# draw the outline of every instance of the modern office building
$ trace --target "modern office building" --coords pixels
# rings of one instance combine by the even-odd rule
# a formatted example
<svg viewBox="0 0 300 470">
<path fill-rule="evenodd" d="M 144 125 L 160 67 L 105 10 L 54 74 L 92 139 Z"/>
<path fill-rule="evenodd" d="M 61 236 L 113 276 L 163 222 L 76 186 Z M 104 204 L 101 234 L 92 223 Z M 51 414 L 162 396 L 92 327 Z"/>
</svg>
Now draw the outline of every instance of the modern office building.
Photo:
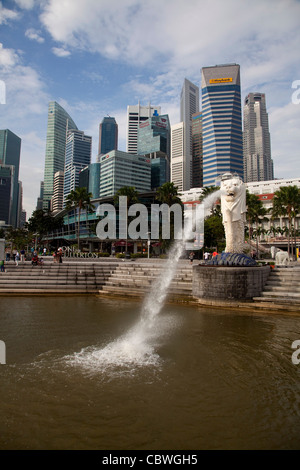
<svg viewBox="0 0 300 470">
<path fill-rule="evenodd" d="M 77 187 L 79 186 L 79 174 L 81 170 L 91 163 L 92 143 L 92 137 L 85 135 L 83 131 L 75 130 L 67 130 L 66 151 L 65 161 L 64 180 L 64 204 L 69 193 Z"/>
<path fill-rule="evenodd" d="M 0 222 L 4 222 L 5 225 L 10 225 L 10 220 L 12 205 L 13 196 L 14 180 L 14 165 L 4 165 L 0 163 Z"/>
<path fill-rule="evenodd" d="M 166 159 L 162 157 L 157 157 L 159 158 L 151 159 L 151 190 L 155 191 L 156 190 L 165 183 L 170 181 L 170 168 Z"/>
<path fill-rule="evenodd" d="M 186 174 L 186 169 L 184 155 L 184 122 L 179 123 L 171 126 L 171 180 L 180 192 L 185 190 L 184 183 Z M 190 176 L 190 173 L 187 174 Z"/>
<path fill-rule="evenodd" d="M 193 145 L 192 156 L 192 188 L 196 188 L 203 187 L 203 148 L 202 125 L 202 112 L 192 114 L 192 141 Z"/>
<path fill-rule="evenodd" d="M 180 122 L 184 122 L 184 129 L 183 127 L 184 135 L 183 161 L 184 167 L 184 176 L 183 187 L 185 191 L 192 187 L 192 182 L 193 164 L 192 162 L 193 156 L 192 117 L 194 114 L 199 112 L 199 87 L 185 78 L 181 92 L 180 101 Z"/>
<path fill-rule="evenodd" d="M 44 183 L 42 180 L 40 183 L 40 194 L 37 200 L 36 210 L 43 210 L 43 201 L 44 187 Z"/>
<path fill-rule="evenodd" d="M 215 185 L 217 180 L 220 175 L 226 172 L 236 173 L 243 179 L 243 150 L 241 105 L 240 82 L 240 66 L 236 64 L 227 64 L 202 68 L 202 118 L 203 140 L 203 185 L 208 186 Z"/>
<path fill-rule="evenodd" d="M 101 157 L 100 164 L 100 197 L 113 196 L 120 189 L 125 186 L 134 187 L 138 193 L 146 192 L 151 190 L 151 160 L 143 156 L 132 155 L 126 152 L 118 151 L 114 150 Z"/>
<path fill-rule="evenodd" d="M 21 181 L 19 181 L 18 184 L 18 204 L 17 227 L 20 227 L 21 229 L 22 223 L 23 203 L 23 186 Z"/>
<path fill-rule="evenodd" d="M 153 116 L 140 123 L 138 133 L 137 154 L 151 159 L 152 177 L 152 181 L 151 186 L 154 190 L 166 182 L 170 181 L 170 124 L 168 115 L 161 115 L 159 116 Z"/>
<path fill-rule="evenodd" d="M 16 135 L 8 129 L 0 130 L 0 164 L 5 165 L 14 166 L 13 175 L 13 181 L 12 186 L 11 201 L 6 201 L 10 206 L 10 210 L 9 223 L 14 228 L 18 227 L 19 219 L 19 170 L 20 162 L 21 142 L 21 138 Z"/>
<path fill-rule="evenodd" d="M 57 171 L 64 171 L 65 165 L 66 141 L 67 131 L 71 129 L 77 130 L 77 126 L 67 112 L 56 102 L 53 101 L 49 103 L 48 110 L 47 136 L 46 145 L 45 165 L 44 176 L 44 183 L 43 206 L 44 209 L 49 209 L 51 199 L 53 195 L 54 185 L 54 176 Z"/>
<path fill-rule="evenodd" d="M 249 93 L 245 99 L 244 106 L 244 118 L 243 141 L 244 163 L 244 181 L 249 182 L 274 180 L 273 162 L 271 158 L 271 145 L 268 118 L 268 114 L 266 108 L 266 99 L 264 93 Z"/>
<path fill-rule="evenodd" d="M 127 145 L 126 149 L 127 153 L 133 154 L 137 154 L 137 148 L 138 130 L 141 123 L 142 122 L 148 119 L 152 116 L 158 116 L 161 112 L 160 106 L 152 106 L 149 102 L 149 106 L 141 106 L 139 102 L 138 105 L 129 105 L 127 108 Z"/>
<path fill-rule="evenodd" d="M 98 152 L 98 156 L 101 156 L 113 150 L 118 150 L 118 126 L 114 117 L 104 117 L 99 127 L 99 139 Z"/>
<path fill-rule="evenodd" d="M 63 205 L 64 185 L 64 173 L 63 171 L 59 171 L 55 173 L 54 178 L 54 182 L 53 195 L 51 199 L 51 209 L 55 214 L 63 209 Z"/>
<path fill-rule="evenodd" d="M 100 162 L 95 162 L 97 163 L 92 163 L 80 171 L 79 176 L 79 187 L 85 187 L 89 193 L 91 193 L 93 199 L 99 198 L 100 190 Z"/>
</svg>

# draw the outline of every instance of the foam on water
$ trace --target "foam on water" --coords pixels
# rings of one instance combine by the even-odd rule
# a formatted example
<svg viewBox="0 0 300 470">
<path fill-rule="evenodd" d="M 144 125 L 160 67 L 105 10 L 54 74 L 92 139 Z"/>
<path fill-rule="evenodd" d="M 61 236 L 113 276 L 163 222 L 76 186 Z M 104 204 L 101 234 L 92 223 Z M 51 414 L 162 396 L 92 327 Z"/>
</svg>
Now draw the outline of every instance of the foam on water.
<svg viewBox="0 0 300 470">
<path fill-rule="evenodd" d="M 124 335 L 101 348 L 93 347 L 85 348 L 79 352 L 67 358 L 68 363 L 74 365 L 94 370 L 117 370 L 121 368 L 132 371 L 134 368 L 143 366 L 156 366 L 161 363 L 161 359 L 156 351 L 161 337 L 166 331 L 166 325 L 158 316 L 164 304 L 170 284 L 176 272 L 177 265 L 185 247 L 185 243 L 191 236 L 193 221 L 192 211 L 185 212 L 186 220 L 183 237 L 175 242 L 170 250 L 167 262 L 161 274 L 153 284 L 150 292 L 146 297 L 142 306 L 140 318 L 136 325 L 132 328 Z M 219 196 L 220 191 L 216 191 L 205 199 L 206 205 L 208 209 Z"/>
</svg>

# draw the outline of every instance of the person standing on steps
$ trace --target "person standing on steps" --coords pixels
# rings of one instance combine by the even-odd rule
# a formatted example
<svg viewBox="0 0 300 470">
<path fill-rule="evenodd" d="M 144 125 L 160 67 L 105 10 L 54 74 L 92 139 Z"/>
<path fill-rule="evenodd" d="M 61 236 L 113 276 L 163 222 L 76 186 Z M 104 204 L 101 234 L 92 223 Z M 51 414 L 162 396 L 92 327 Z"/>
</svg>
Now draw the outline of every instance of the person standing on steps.
<svg viewBox="0 0 300 470">
<path fill-rule="evenodd" d="M 193 264 L 193 261 L 195 254 L 196 253 L 192 252 L 189 254 L 190 264 Z"/>
</svg>

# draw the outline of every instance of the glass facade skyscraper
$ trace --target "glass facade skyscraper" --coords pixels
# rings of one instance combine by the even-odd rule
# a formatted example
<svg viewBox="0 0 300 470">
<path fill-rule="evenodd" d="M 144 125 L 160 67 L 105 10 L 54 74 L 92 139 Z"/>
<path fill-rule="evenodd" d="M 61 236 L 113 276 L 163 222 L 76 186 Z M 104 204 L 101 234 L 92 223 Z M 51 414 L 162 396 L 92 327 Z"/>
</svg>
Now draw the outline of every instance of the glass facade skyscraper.
<svg viewBox="0 0 300 470">
<path fill-rule="evenodd" d="M 14 183 L 14 167 L 11 165 L 4 165 L 0 164 L 0 221 L 4 221 L 5 224 L 8 225 L 10 224 L 10 218 L 12 202 L 13 191 Z"/>
<path fill-rule="evenodd" d="M 10 206 L 9 215 L 9 219 L 8 223 L 14 227 L 18 227 L 19 223 L 19 170 L 20 162 L 21 142 L 21 138 L 19 137 L 8 129 L 0 130 L 0 165 L 7 165 L 13 167 L 12 173 L 11 188 L 11 200 L 7 200 L 6 204 Z"/>
<path fill-rule="evenodd" d="M 88 192 L 92 194 L 92 199 L 99 198 L 100 190 L 100 162 L 95 162 L 97 163 L 92 163 L 84 168 L 84 169 L 80 171 L 79 176 L 79 187 L 83 187 L 87 188 Z"/>
<path fill-rule="evenodd" d="M 57 102 L 53 101 L 49 103 L 48 110 L 47 138 L 46 143 L 45 167 L 44 174 L 44 183 L 43 206 L 44 209 L 50 209 L 50 202 L 53 195 L 54 181 L 54 174 L 59 171 L 64 171 L 65 163 L 66 141 L 67 131 L 71 129 L 77 130 L 77 126 L 67 112 L 57 103 Z"/>
<path fill-rule="evenodd" d="M 192 140 L 193 144 L 192 165 L 192 188 L 203 187 L 203 153 L 202 130 L 202 112 L 193 114 L 192 119 Z"/>
<path fill-rule="evenodd" d="M 152 181 L 151 186 L 153 190 L 170 180 L 170 124 L 168 115 L 161 115 L 159 116 L 153 116 L 140 123 L 138 131 L 137 148 L 137 155 L 143 155 L 151 159 L 152 177 Z"/>
<path fill-rule="evenodd" d="M 104 117 L 99 127 L 99 140 L 98 155 L 100 156 L 118 148 L 118 126 L 114 117 Z"/>
<path fill-rule="evenodd" d="M 203 139 L 203 186 L 215 185 L 218 177 L 225 172 L 237 173 L 243 179 L 243 151 L 242 128 L 240 84 L 240 66 L 236 64 L 228 64 L 209 67 L 202 68 L 202 117 Z"/>
<path fill-rule="evenodd" d="M 64 204 L 68 194 L 77 187 L 79 186 L 79 174 L 82 169 L 89 165 L 91 161 L 92 141 L 92 137 L 85 135 L 83 131 L 75 130 L 69 130 L 67 133 L 65 165 L 64 178 Z"/>
<path fill-rule="evenodd" d="M 147 106 L 141 106 L 139 102 L 138 105 L 129 105 L 127 108 L 127 144 L 126 151 L 131 154 L 137 154 L 137 147 L 138 131 L 140 124 L 144 121 L 148 119 L 152 116 L 157 116 L 160 114 L 161 110 L 160 106 L 153 106 L 150 104 Z"/>
</svg>

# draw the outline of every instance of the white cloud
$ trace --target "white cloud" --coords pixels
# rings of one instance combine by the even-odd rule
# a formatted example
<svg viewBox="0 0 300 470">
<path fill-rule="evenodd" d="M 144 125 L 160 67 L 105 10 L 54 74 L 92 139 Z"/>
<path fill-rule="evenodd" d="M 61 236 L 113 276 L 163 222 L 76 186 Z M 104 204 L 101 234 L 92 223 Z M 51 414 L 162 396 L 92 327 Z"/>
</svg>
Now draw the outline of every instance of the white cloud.
<svg viewBox="0 0 300 470">
<path fill-rule="evenodd" d="M 35 0 L 14 0 L 15 2 L 20 8 L 28 10 L 33 8 L 35 4 Z"/>
<path fill-rule="evenodd" d="M 16 54 L 14 50 L 10 49 L 3 48 L 3 44 L 0 43 L 0 67 L 8 68 L 14 66 L 18 60 L 17 54 Z M 4 78 L 2 74 L 2 79 Z"/>
<path fill-rule="evenodd" d="M 299 165 L 300 157 L 300 140 L 299 136 L 300 114 L 300 104 L 293 104 L 291 99 L 292 95 L 292 88 L 290 94 L 290 101 L 283 107 L 277 107 L 272 109 L 269 113 L 269 123 L 271 138 L 271 147 L 272 157 L 274 161 L 275 177 L 280 178 L 287 178 L 294 177 L 300 174 L 300 169 Z"/>
<path fill-rule="evenodd" d="M 71 53 L 67 50 L 63 48 L 58 47 L 54 47 L 53 46 L 52 51 L 57 57 L 66 57 L 70 56 Z"/>
<path fill-rule="evenodd" d="M 23 184 L 24 204 L 24 208 L 30 216 L 34 207 L 39 191 L 40 180 L 42 179 L 44 165 L 47 118 L 47 109 L 50 98 L 45 89 L 45 85 L 41 77 L 36 70 L 29 66 L 23 65 L 21 56 L 14 50 L 0 47 L 0 75 L 6 85 L 6 104 L 0 106 L 0 128 L 7 128 L 22 138 L 21 153 L 20 178 Z"/>
<path fill-rule="evenodd" d="M 6 23 L 8 19 L 9 20 L 15 20 L 19 18 L 19 14 L 15 11 L 11 10 L 8 9 L 3 7 L 2 2 L 0 2 L 0 24 Z"/>
<path fill-rule="evenodd" d="M 34 40 L 38 42 L 38 43 L 42 43 L 44 42 L 44 38 L 41 36 L 41 32 L 32 28 L 26 29 L 25 36 L 31 40 Z"/>
</svg>

